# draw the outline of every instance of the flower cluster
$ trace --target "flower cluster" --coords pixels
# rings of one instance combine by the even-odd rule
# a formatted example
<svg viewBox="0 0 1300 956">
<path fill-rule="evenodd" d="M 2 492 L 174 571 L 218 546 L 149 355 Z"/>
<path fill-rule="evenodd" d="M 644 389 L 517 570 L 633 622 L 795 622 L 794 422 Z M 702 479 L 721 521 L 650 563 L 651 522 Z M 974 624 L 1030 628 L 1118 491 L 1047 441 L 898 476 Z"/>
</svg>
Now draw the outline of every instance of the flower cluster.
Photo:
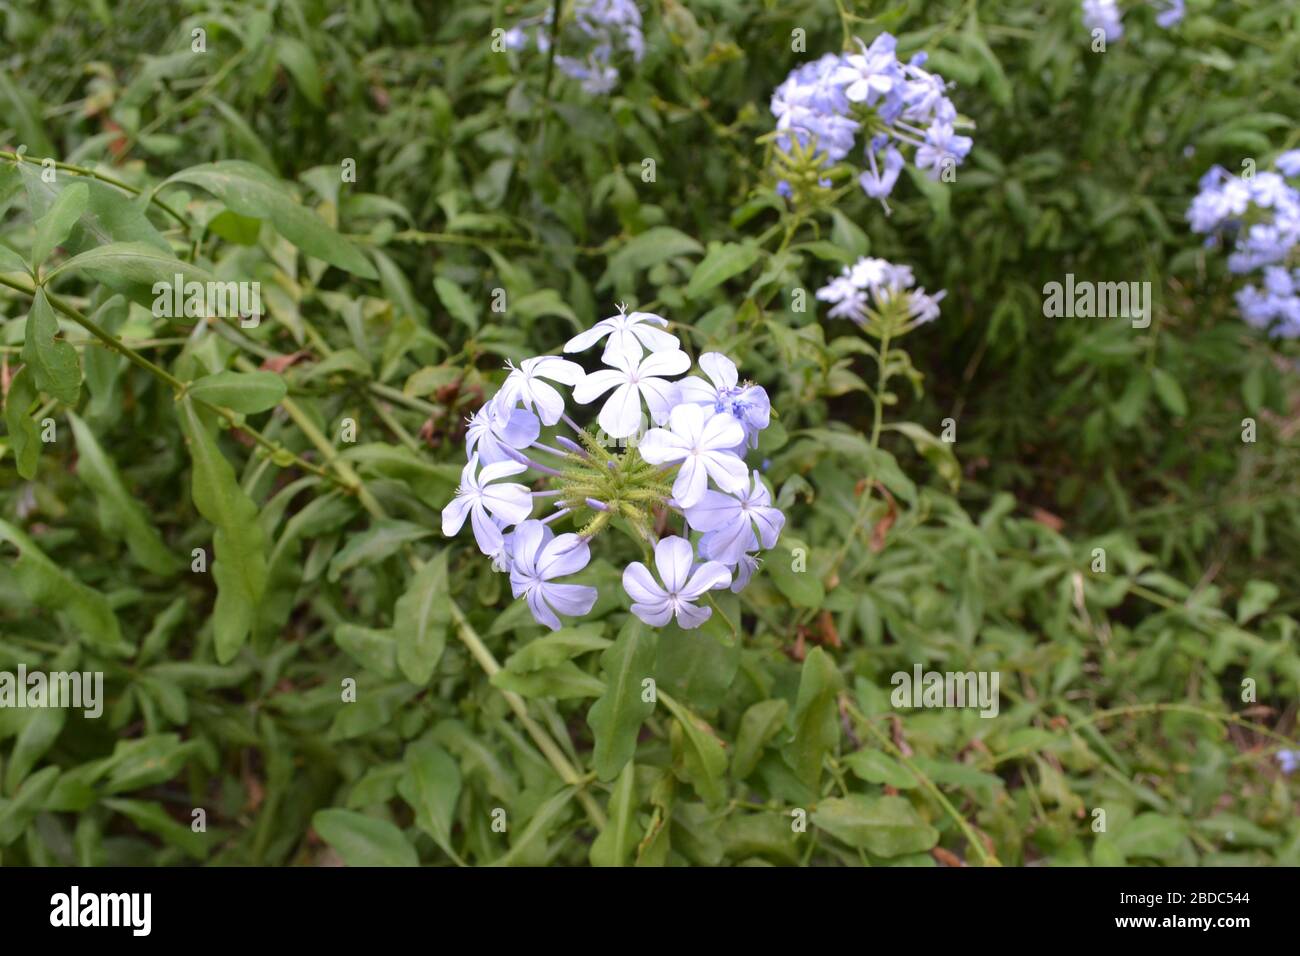
<svg viewBox="0 0 1300 956">
<path fill-rule="evenodd" d="M 524 597 L 537 622 L 559 629 L 560 617 L 588 614 L 598 597 L 594 587 L 561 581 L 588 566 L 591 540 L 616 519 L 643 545 L 651 545 L 658 578 L 640 561 L 627 565 L 622 580 L 634 614 L 649 625 L 662 626 L 675 617 L 681 628 L 698 628 L 713 611 L 697 602 L 715 588 L 743 589 L 758 567 L 757 552 L 774 547 L 785 520 L 757 471 L 750 471 L 743 458 L 770 422 L 771 404 L 763 387 L 740 380 L 736 364 L 718 352 L 698 356 L 699 374 L 678 379 L 693 363 L 660 315 L 619 308 L 619 312 L 569 340 L 565 353 L 583 352 L 603 341 L 602 368 L 588 373 L 578 363 L 550 354 L 507 365 L 509 374 L 494 398 L 469 420 L 461 485 L 442 513 L 443 533 L 455 536 L 469 520 L 479 549 L 509 576 L 514 597 Z M 602 403 L 596 418 L 602 435 L 594 435 L 569 417 L 561 387 L 568 388 L 574 405 Z M 540 490 L 502 480 L 532 470 L 553 487 Z M 557 535 L 550 525 L 566 518 L 579 530 Z M 550 515 L 533 518 L 535 505 L 553 498 Z M 543 428 L 558 428 L 554 437 L 541 442 Z M 664 533 L 680 522 L 679 533 Z M 644 430 L 646 414 L 654 427 Z"/>
<path fill-rule="evenodd" d="M 1235 177 L 1219 166 L 1214 166 L 1201 178 L 1199 191 L 1186 215 L 1194 232 L 1208 234 L 1207 245 L 1233 243 L 1227 266 L 1237 275 L 1261 270 L 1260 285 L 1246 285 L 1237 292 L 1237 303 L 1247 323 L 1281 337 L 1300 337 L 1300 189 L 1286 181 L 1300 177 L 1300 150 L 1293 150 L 1278 157 L 1274 170 Z"/>
<path fill-rule="evenodd" d="M 1123 36 L 1122 14 L 1115 0 L 1083 0 L 1082 5 L 1083 24 L 1089 32 L 1101 30 L 1107 42 L 1115 42 Z M 1170 29 L 1182 21 L 1186 15 L 1185 0 L 1153 0 L 1152 6 L 1157 10 L 1155 19 L 1158 26 L 1164 29 Z"/>
<path fill-rule="evenodd" d="M 864 159 L 858 181 L 868 196 L 883 201 L 891 194 L 905 161 L 902 150 L 911 149 L 916 166 L 935 179 L 964 160 L 973 144 L 971 138 L 954 132 L 963 124 L 947 94 L 944 78 L 923 69 L 927 56 L 920 52 L 905 63 L 897 58 L 895 37 L 883 32 L 868 47 L 859 40 L 859 53 L 827 54 L 794 70 L 772 95 L 771 110 L 776 119 L 776 140 L 782 177 L 777 188 L 782 195 L 795 198 L 800 192 L 831 186 L 827 167 L 848 158 L 861 134 Z"/>
<path fill-rule="evenodd" d="M 617 53 L 628 53 L 638 63 L 644 54 L 641 12 L 632 0 L 579 0 L 574 9 L 571 23 L 563 42 L 563 48 L 585 50 L 582 57 L 556 54 L 554 63 L 564 74 L 580 82 L 581 88 L 589 94 L 600 95 L 610 92 L 619 81 L 619 72 L 612 62 Z M 541 53 L 549 50 L 549 28 L 552 21 L 552 11 L 549 7 L 544 15 L 520 22 L 505 33 L 502 39 L 507 49 L 524 50 L 532 42 Z"/>
<path fill-rule="evenodd" d="M 864 257 L 851 266 L 846 266 L 840 275 L 833 278 L 815 294 L 818 299 L 832 304 L 828 314 L 833 318 L 847 318 L 864 327 L 876 329 L 888 326 L 892 335 L 899 335 L 939 317 L 939 303 L 947 293 L 943 290 L 931 295 L 922 288 L 913 288 L 915 280 L 910 266 L 892 264 L 883 259 Z"/>
</svg>

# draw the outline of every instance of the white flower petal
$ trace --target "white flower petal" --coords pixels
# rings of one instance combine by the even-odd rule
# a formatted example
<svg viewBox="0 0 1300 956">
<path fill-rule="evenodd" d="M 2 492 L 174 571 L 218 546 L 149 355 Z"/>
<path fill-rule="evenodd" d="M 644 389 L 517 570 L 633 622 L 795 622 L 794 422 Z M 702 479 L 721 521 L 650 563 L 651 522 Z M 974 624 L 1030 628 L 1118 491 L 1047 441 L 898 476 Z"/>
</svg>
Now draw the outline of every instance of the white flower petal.
<svg viewBox="0 0 1300 956">
<path fill-rule="evenodd" d="M 557 536 L 543 547 L 537 558 L 537 572 L 540 577 L 547 580 L 574 574 L 586 567 L 590 560 L 590 551 L 587 541 L 575 533 L 568 533 Z"/>
<path fill-rule="evenodd" d="M 575 386 L 572 394 L 575 401 L 580 404 L 588 404 L 618 385 L 627 382 L 627 377 L 625 373 L 612 369 L 602 369 L 586 375 L 583 380 Z"/>
<path fill-rule="evenodd" d="M 544 600 L 541 588 L 533 587 L 527 591 L 526 598 L 528 606 L 536 621 L 552 630 L 558 630 L 562 627 L 562 623 Z"/>
<path fill-rule="evenodd" d="M 704 405 L 712 405 L 716 403 L 718 396 L 717 390 L 712 384 L 697 376 L 689 376 L 678 381 L 679 400 L 684 403 L 690 403 Z"/>
<path fill-rule="evenodd" d="M 567 616 L 578 617 L 585 615 L 590 611 L 598 597 L 598 590 L 594 587 L 583 585 L 546 583 L 540 589 L 545 598 L 559 613 Z"/>
<path fill-rule="evenodd" d="M 722 490 L 729 492 L 738 492 L 743 490 L 747 482 L 747 468 L 743 460 L 728 451 L 711 451 L 701 455 L 700 460 L 707 473 Z M 690 507 L 684 503 L 682 507 Z"/>
<path fill-rule="evenodd" d="M 714 449 L 729 449 L 743 444 L 745 439 L 744 427 L 734 418 L 727 413 L 714 413 L 703 425 L 699 444 L 701 448 Z M 686 406 L 697 408 L 701 406 Z M 746 468 L 746 480 L 748 475 Z"/>
<path fill-rule="evenodd" d="M 642 378 L 649 376 L 661 377 L 681 374 L 690 368 L 690 358 L 685 352 L 677 349 L 653 352 L 641 361 L 638 371 L 638 377 Z"/>
<path fill-rule="evenodd" d="M 677 337 L 666 331 L 646 324 L 637 324 L 629 330 L 647 348 L 652 352 L 669 351 L 680 349 L 681 345 Z M 634 313 L 634 315 L 648 315 L 645 313 Z"/>
<path fill-rule="evenodd" d="M 480 487 L 504 477 L 520 474 L 527 470 L 527 466 L 521 462 L 511 459 L 506 461 L 496 462 L 485 466 L 478 475 L 477 483 Z"/>
<path fill-rule="evenodd" d="M 732 577 L 730 570 L 722 563 L 715 561 L 708 561 L 696 570 L 685 585 L 678 590 L 679 597 L 689 600 L 695 600 L 711 589 L 726 587 L 730 585 Z"/>
<path fill-rule="evenodd" d="M 686 583 L 694 561 L 694 551 L 689 541 L 679 536 L 668 536 L 661 539 L 655 546 L 655 563 L 666 590 L 671 594 L 679 592 Z"/>
<path fill-rule="evenodd" d="M 664 428 L 651 428 L 638 442 L 637 449 L 642 459 L 651 464 L 664 464 L 681 460 L 689 451 L 689 446 L 678 436 Z"/>
<path fill-rule="evenodd" d="M 673 616 L 672 606 L 666 599 L 657 603 L 635 603 L 631 605 L 631 611 L 643 622 L 654 627 L 663 627 Z"/>
<path fill-rule="evenodd" d="M 690 604 L 679 604 L 677 610 L 677 623 L 684 630 L 693 630 L 704 624 L 712 615 L 712 607 L 700 607 Z"/>
<path fill-rule="evenodd" d="M 459 533 L 468 515 L 473 499 L 466 495 L 457 495 L 444 508 L 442 512 L 442 530 L 444 535 L 448 537 L 454 536 Z"/>
<path fill-rule="evenodd" d="M 632 435 L 638 431 L 642 422 L 641 399 L 639 390 L 629 383 L 625 383 L 615 390 L 602 408 L 598 416 L 598 421 L 602 429 L 612 438 L 623 438 Z"/>
<path fill-rule="evenodd" d="M 569 353 L 584 351 L 606 336 L 610 334 L 613 329 L 612 324 L 607 320 L 601 320 L 591 328 L 572 337 L 564 346 L 564 352 Z"/>
<path fill-rule="evenodd" d="M 709 490 L 701 500 L 687 511 L 687 517 L 692 527 L 701 531 L 713 531 L 741 520 L 741 502 L 732 496 Z"/>
<path fill-rule="evenodd" d="M 673 485 L 673 495 L 681 509 L 689 509 L 701 501 L 707 488 L 708 471 L 701 458 L 697 456 L 689 455 L 684 458 Z"/>
<path fill-rule="evenodd" d="M 641 394 L 644 398 L 649 409 L 651 420 L 657 424 L 661 424 L 667 421 L 673 408 L 679 400 L 676 383 L 657 378 L 644 378 L 638 383 Z"/>
<path fill-rule="evenodd" d="M 499 553 L 503 545 L 502 534 L 497 525 L 488 517 L 487 513 L 481 505 L 476 505 L 471 510 L 470 514 L 474 535 L 481 552 L 489 556 Z"/>
<path fill-rule="evenodd" d="M 719 389 L 734 387 L 738 381 L 738 373 L 736 365 L 723 354 L 716 352 L 708 352 L 701 355 L 698 360 L 699 366 Z"/>
<path fill-rule="evenodd" d="M 632 562 L 624 570 L 622 580 L 624 590 L 634 601 L 644 605 L 651 605 L 667 600 L 667 593 L 660 587 L 644 564 L 640 562 Z"/>
</svg>

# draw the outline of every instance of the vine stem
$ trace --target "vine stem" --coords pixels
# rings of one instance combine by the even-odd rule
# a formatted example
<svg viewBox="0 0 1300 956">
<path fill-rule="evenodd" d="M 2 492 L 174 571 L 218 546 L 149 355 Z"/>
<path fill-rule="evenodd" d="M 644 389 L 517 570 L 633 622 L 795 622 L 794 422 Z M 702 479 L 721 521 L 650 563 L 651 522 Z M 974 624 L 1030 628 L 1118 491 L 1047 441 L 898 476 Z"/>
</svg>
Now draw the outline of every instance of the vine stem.
<svg viewBox="0 0 1300 956">
<path fill-rule="evenodd" d="M 144 191 L 115 178 L 85 167 L 50 159 L 55 168 L 74 173 L 81 176 L 95 179 L 135 195 L 140 195 Z M 14 151 L 0 150 L 0 159 L 7 159 L 16 163 L 21 162 L 37 165 L 44 165 L 45 159 L 28 156 Z M 188 225 L 187 220 L 166 203 L 150 194 L 150 201 L 183 225 Z"/>
<path fill-rule="evenodd" d="M 840 698 L 841 707 L 850 715 L 908 769 L 936 800 L 962 831 L 969 845 L 973 847 L 984 866 L 1001 866 L 1000 860 L 987 850 L 972 826 L 931 779 L 906 756 L 871 720 L 866 717 L 846 695 L 842 694 Z"/>
<path fill-rule="evenodd" d="M 191 383 L 183 381 L 151 361 L 104 329 L 91 319 L 56 296 L 47 292 L 46 296 L 52 307 L 76 322 L 110 348 L 120 353 L 134 364 L 169 385 L 175 392 L 177 398 L 185 396 Z M 266 437 L 262 432 L 243 421 L 233 411 L 194 396 L 187 397 L 226 420 L 230 426 L 246 433 L 259 445 L 275 456 L 288 456 L 301 469 L 342 486 L 353 493 L 357 490 L 342 482 L 333 474 Z M 33 297 L 37 291 L 0 275 L 0 284 Z M 283 403 L 287 406 L 290 400 L 285 399 Z"/>
<path fill-rule="evenodd" d="M 548 734 L 529 716 L 525 701 L 514 692 L 499 690 L 521 723 L 564 782 L 577 788 L 576 795 L 594 826 L 603 831 L 607 822 L 604 812 L 586 788 L 587 778 L 581 776 Z M 459 637 L 489 679 L 502 669 L 500 665 L 469 622 L 454 600 L 449 600 L 451 615 Z"/>
</svg>

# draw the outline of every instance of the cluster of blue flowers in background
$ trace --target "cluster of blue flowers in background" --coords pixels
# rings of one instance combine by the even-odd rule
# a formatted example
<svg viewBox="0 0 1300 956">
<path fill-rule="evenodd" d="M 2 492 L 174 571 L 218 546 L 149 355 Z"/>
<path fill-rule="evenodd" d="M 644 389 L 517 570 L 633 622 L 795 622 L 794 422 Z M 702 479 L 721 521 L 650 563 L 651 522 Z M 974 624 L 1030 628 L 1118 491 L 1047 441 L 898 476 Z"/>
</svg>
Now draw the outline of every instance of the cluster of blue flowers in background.
<svg viewBox="0 0 1300 956">
<path fill-rule="evenodd" d="M 1115 0 L 1083 0 L 1082 6 L 1083 22 L 1086 29 L 1091 32 L 1101 29 L 1107 42 L 1115 42 L 1123 36 L 1122 12 Z M 1155 0 L 1152 4 L 1156 10 L 1156 24 L 1162 28 L 1170 29 L 1182 21 L 1186 13 L 1185 0 Z"/>
<path fill-rule="evenodd" d="M 916 166 L 937 180 L 947 166 L 958 166 L 971 150 L 972 138 L 955 133 L 963 124 L 947 94 L 945 79 L 922 68 L 927 56 L 920 52 L 904 64 L 896 55 L 896 38 L 888 33 L 880 33 L 868 47 L 859 40 L 859 53 L 827 54 L 792 71 L 772 95 L 771 110 L 776 119 L 778 149 L 790 154 L 794 143 L 813 149 L 820 165 L 827 166 L 847 159 L 861 136 L 864 157 L 859 182 L 868 196 L 882 201 L 890 195 L 905 164 L 903 150 L 912 150 Z M 790 196 L 790 183 L 782 181 L 777 188 L 782 195 Z"/>
<path fill-rule="evenodd" d="M 1245 321 L 1278 337 L 1300 338 L 1300 190 L 1286 180 L 1300 178 L 1300 150 L 1292 150 L 1277 157 L 1274 170 L 1251 175 L 1234 176 L 1220 166 L 1214 166 L 1200 179 L 1200 190 L 1186 214 L 1193 231 L 1208 234 L 1207 245 L 1232 244 L 1227 267 L 1237 275 L 1260 272 L 1260 283 L 1243 286 L 1235 295 Z"/>
<path fill-rule="evenodd" d="M 578 81 L 586 94 L 599 95 L 611 92 L 621 76 L 613 61 L 616 55 L 625 53 L 638 63 L 644 54 L 641 12 L 632 0 L 579 0 L 573 10 L 572 21 L 561 45 L 564 49 L 583 50 L 581 57 L 556 54 L 554 64 L 566 75 Z M 549 8 L 544 15 L 520 22 L 504 33 L 503 41 L 507 49 L 522 51 L 532 42 L 542 54 L 550 49 L 549 29 L 553 13 Z"/>
</svg>

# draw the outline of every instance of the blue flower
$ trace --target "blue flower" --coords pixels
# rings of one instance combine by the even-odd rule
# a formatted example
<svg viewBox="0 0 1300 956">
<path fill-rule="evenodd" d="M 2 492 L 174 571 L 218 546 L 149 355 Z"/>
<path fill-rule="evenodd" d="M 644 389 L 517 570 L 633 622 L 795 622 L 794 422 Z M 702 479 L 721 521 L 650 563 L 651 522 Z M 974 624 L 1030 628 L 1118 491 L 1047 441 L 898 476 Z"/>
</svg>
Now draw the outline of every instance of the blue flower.
<svg viewBox="0 0 1300 956">
<path fill-rule="evenodd" d="M 1115 0 L 1083 0 L 1082 6 L 1084 27 L 1089 31 L 1102 30 L 1107 42 L 1115 42 L 1123 36 L 1123 27 L 1121 21 L 1121 15 Z"/>
<path fill-rule="evenodd" d="M 1180 23 L 1185 18 L 1185 0 L 1157 0 L 1157 9 L 1156 22 L 1161 28 L 1168 29 Z"/>
</svg>

